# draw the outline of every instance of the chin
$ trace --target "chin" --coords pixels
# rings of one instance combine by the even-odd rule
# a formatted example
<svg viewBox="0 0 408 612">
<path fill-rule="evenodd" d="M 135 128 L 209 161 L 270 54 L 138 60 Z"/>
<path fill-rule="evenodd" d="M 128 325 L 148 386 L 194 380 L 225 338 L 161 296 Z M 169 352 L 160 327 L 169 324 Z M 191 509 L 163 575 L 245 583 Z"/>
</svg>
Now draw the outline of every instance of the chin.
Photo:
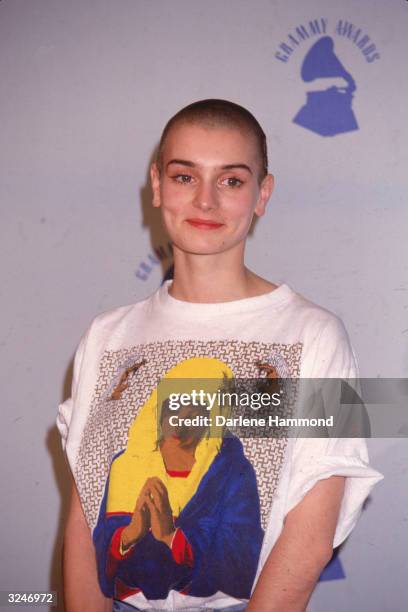
<svg viewBox="0 0 408 612">
<path fill-rule="evenodd" d="M 180 251 L 191 254 L 202 255 L 212 255 L 224 252 L 229 250 L 235 245 L 217 244 L 199 244 L 199 241 L 195 241 L 194 243 L 173 243 L 173 246 L 176 246 Z"/>
</svg>

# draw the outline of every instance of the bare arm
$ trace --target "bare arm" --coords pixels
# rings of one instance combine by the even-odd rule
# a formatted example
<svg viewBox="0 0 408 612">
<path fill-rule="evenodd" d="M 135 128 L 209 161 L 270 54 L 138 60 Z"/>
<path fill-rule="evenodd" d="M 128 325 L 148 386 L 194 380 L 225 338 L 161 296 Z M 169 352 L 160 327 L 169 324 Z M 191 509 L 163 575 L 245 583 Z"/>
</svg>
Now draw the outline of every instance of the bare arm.
<svg viewBox="0 0 408 612">
<path fill-rule="evenodd" d="M 64 536 L 63 553 L 63 575 L 65 612 L 112 612 L 112 600 L 104 597 L 98 585 L 95 552 L 90 530 L 86 522 L 75 483 L 73 481 L 72 488 L 70 508 Z"/>
<path fill-rule="evenodd" d="M 321 572 L 330 559 L 333 551 L 333 542 L 342 498 L 344 492 L 345 478 L 341 476 L 333 476 L 327 479 L 319 481 L 305 496 L 300 503 L 287 514 L 282 532 L 271 552 L 263 568 L 252 596 L 247 608 L 247 612 L 304 612 Z"/>
</svg>

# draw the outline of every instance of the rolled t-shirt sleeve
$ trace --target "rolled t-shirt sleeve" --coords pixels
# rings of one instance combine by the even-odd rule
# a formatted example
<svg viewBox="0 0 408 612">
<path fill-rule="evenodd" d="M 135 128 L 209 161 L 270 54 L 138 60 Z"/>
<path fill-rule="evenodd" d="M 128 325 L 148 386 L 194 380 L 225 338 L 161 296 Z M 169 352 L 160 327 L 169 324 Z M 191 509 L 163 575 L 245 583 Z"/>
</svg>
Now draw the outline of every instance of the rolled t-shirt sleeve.
<svg viewBox="0 0 408 612">
<path fill-rule="evenodd" d="M 366 443 L 364 439 L 356 438 L 300 438 L 295 441 L 291 465 L 291 473 L 285 515 L 298 504 L 305 495 L 319 481 L 336 475 L 346 477 L 344 494 L 342 500 L 333 545 L 335 547 L 342 543 L 354 528 L 362 511 L 364 502 L 377 482 L 384 477 L 369 465 Z"/>
<path fill-rule="evenodd" d="M 83 362 L 87 333 L 85 333 L 82 337 L 76 350 L 74 359 L 73 376 L 71 388 L 71 395 L 63 402 L 59 404 L 56 421 L 57 427 L 61 436 L 62 447 L 65 451 L 70 426 L 74 409 L 78 394 L 81 367 Z"/>
<path fill-rule="evenodd" d="M 293 450 L 291 457 L 288 493 L 286 500 L 285 515 L 298 504 L 307 492 L 319 481 L 335 475 L 346 477 L 344 494 L 341 504 L 333 545 L 338 546 L 350 533 L 355 526 L 362 510 L 364 502 L 377 482 L 384 477 L 369 465 L 366 438 L 338 437 L 327 437 L 325 438 L 299 438 L 292 440 Z M 317 338 L 315 350 L 309 355 L 310 362 L 303 369 L 302 377 L 309 378 L 356 379 L 359 374 L 354 352 L 343 324 L 340 319 L 332 315 Z M 340 386 L 333 380 L 333 386 L 325 386 L 327 393 L 338 393 Z M 361 418 L 361 411 L 356 411 L 355 418 L 358 422 Z M 354 415 L 348 412 L 348 420 L 354 419 Z M 334 429 L 335 433 L 345 431 L 341 428 Z M 340 405 L 339 417 L 343 410 Z M 328 401 L 335 400 L 332 396 Z"/>
</svg>

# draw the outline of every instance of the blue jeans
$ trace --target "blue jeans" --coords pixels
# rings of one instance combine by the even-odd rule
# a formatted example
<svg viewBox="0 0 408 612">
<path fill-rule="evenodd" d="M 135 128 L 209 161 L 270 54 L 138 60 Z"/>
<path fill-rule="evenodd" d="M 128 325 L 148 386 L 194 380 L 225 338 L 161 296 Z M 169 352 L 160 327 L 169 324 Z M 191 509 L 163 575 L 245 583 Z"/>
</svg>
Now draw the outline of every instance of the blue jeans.
<svg viewBox="0 0 408 612">
<path fill-rule="evenodd" d="M 115 599 L 114 598 L 112 612 L 132 612 L 136 611 L 140 609 Z M 220 609 L 223 612 L 244 612 L 246 608 L 246 603 L 240 603 Z M 205 610 L 205 612 L 212 612 L 211 608 L 189 608 L 184 610 L 184 612 L 197 612 Z M 154 609 L 150 611 L 150 612 L 154 612 Z"/>
</svg>

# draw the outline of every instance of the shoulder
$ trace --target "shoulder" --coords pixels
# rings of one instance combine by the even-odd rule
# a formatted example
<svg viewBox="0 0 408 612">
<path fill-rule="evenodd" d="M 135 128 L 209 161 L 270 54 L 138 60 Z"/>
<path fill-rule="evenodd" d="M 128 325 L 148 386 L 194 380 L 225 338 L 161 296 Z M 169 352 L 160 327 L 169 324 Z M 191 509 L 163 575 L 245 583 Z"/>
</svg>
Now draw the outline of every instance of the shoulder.
<svg viewBox="0 0 408 612">
<path fill-rule="evenodd" d="M 283 313 L 284 318 L 286 313 L 286 324 L 293 324 L 307 341 L 317 341 L 323 333 L 331 338 L 346 339 L 347 335 L 346 329 L 342 320 L 338 315 L 326 308 L 318 304 L 286 285 L 289 298 L 284 306 Z"/>
<path fill-rule="evenodd" d="M 87 330 L 91 330 L 93 334 L 97 334 L 112 333 L 116 330 L 127 324 L 136 324 L 148 314 L 155 292 L 143 299 L 129 304 L 119 306 L 99 313 L 94 316 Z"/>
<path fill-rule="evenodd" d="M 135 314 L 143 312 L 150 298 L 146 298 L 137 302 L 116 307 L 96 314 L 92 320 L 91 325 L 95 328 L 108 328 L 116 325 L 122 321 Z"/>
<path fill-rule="evenodd" d="M 335 320 L 340 320 L 336 314 L 323 306 L 318 304 L 294 289 L 289 287 L 292 298 L 290 302 L 291 308 L 297 313 L 295 314 L 302 316 L 305 320 L 316 321 L 319 325 L 324 325 Z"/>
<path fill-rule="evenodd" d="M 92 359 L 103 352 L 108 347 L 115 347 L 119 348 L 126 343 L 127 338 L 132 337 L 140 337 L 141 333 L 145 327 L 150 317 L 151 301 L 155 294 L 153 294 L 137 302 L 116 307 L 96 314 L 90 321 L 80 339 L 77 351 L 78 358 L 88 355 Z"/>
<path fill-rule="evenodd" d="M 326 308 L 315 303 L 311 300 L 292 290 L 292 298 L 288 312 L 288 318 L 285 323 L 287 327 L 292 324 L 296 327 L 298 336 L 303 345 L 303 358 L 302 377 L 333 377 L 354 376 L 356 366 L 354 353 L 347 330 L 342 320 L 338 315 Z"/>
</svg>

